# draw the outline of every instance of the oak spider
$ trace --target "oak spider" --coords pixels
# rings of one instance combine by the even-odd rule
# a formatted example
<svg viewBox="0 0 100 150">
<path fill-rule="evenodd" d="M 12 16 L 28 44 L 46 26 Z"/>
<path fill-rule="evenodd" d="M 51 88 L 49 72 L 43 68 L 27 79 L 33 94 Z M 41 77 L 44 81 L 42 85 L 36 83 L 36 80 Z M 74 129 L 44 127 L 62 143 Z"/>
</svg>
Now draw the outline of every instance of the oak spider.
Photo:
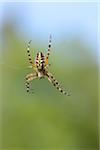
<svg viewBox="0 0 100 150">
<path fill-rule="evenodd" d="M 51 36 L 50 34 L 48 49 L 46 56 L 43 56 L 45 55 L 41 52 L 38 52 L 36 55 L 35 61 L 33 62 L 31 58 L 30 51 L 30 45 L 31 41 L 29 41 L 27 48 L 28 58 L 29 56 L 29 63 L 32 65 L 30 66 L 33 70 L 33 72 L 27 75 L 26 78 L 26 84 L 27 92 L 31 91 L 30 90 L 30 81 L 32 81 L 32 80 L 37 78 L 41 79 L 42 78 L 47 77 L 49 81 L 53 84 L 54 87 L 55 85 L 56 89 L 57 89 L 62 93 L 68 96 L 71 94 L 67 91 L 64 91 L 61 87 L 59 83 L 49 71 L 48 69 L 49 65 L 48 61 L 51 49 Z"/>
</svg>

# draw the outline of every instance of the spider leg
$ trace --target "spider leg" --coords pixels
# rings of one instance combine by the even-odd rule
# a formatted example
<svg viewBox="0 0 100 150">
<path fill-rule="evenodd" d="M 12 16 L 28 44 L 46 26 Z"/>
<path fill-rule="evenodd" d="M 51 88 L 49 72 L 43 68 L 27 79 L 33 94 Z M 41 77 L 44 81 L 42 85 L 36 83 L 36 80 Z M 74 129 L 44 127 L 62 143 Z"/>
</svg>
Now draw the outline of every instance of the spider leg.
<svg viewBox="0 0 100 150">
<path fill-rule="evenodd" d="M 29 61 L 29 62 L 33 67 L 33 62 L 31 58 L 30 51 L 30 47 L 31 39 L 28 43 L 27 50 Z"/>
<path fill-rule="evenodd" d="M 70 96 L 70 95 L 69 91 L 64 91 L 61 87 L 59 83 L 54 77 L 51 73 L 48 72 L 46 75 L 47 76 L 49 81 L 54 85 L 52 86 L 55 86 L 57 90 L 58 90 L 62 93 L 68 96 Z"/>
<path fill-rule="evenodd" d="M 31 91 L 30 90 L 30 81 L 32 81 L 34 79 L 38 78 L 37 74 L 36 73 L 32 74 L 34 73 L 31 73 L 27 75 L 26 78 L 26 84 L 27 92 Z"/>
<path fill-rule="evenodd" d="M 47 50 L 46 61 L 46 65 L 48 65 L 48 61 L 51 49 L 51 36 L 50 34 L 49 40 L 48 51 Z"/>
</svg>

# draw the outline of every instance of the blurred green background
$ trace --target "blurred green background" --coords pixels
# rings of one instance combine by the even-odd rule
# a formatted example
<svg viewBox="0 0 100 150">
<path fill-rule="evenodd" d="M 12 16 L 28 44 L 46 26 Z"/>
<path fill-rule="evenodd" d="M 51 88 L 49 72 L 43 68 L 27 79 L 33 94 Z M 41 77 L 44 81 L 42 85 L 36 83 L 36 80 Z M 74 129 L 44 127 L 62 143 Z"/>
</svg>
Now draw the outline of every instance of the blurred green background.
<svg viewBox="0 0 100 150">
<path fill-rule="evenodd" d="M 96 22 L 96 6 L 89 4 L 62 4 L 52 4 L 38 3 L 39 6 L 34 5 L 34 3 L 6 3 L 2 5 L 2 26 L 0 26 L 2 38 L 0 43 L 2 44 L 2 48 L 0 51 L 1 81 L 1 128 L 0 132 L 1 138 L 1 143 L 0 147 L 2 150 L 15 149 L 45 149 L 64 150 L 62 149 L 70 150 L 81 149 L 98 150 L 98 77 L 97 62 L 96 39 L 96 27 L 89 23 L 87 26 L 83 25 L 83 29 L 80 30 L 81 26 L 76 18 L 80 11 L 80 19 L 81 17 L 82 8 L 84 10 L 82 14 L 86 17 L 85 8 L 88 10 L 91 17 L 91 22 L 95 20 Z M 33 94 L 27 94 L 25 86 L 25 76 L 33 70 L 28 68 L 28 59 L 26 51 L 28 41 L 32 38 L 31 51 L 32 57 L 35 57 L 37 51 L 41 50 L 46 53 L 50 31 L 52 35 L 52 50 L 49 62 L 51 63 L 50 70 L 65 89 L 69 88 L 73 94 L 69 97 L 63 95 L 50 84 L 47 79 L 32 81 L 31 87 L 35 90 Z M 69 10 L 72 10 L 74 19 L 78 23 L 74 24 L 71 19 L 67 22 L 65 18 L 61 19 L 63 17 L 63 13 L 58 20 L 54 19 L 50 21 L 54 14 L 52 11 L 59 12 L 63 12 L 64 6 L 60 5 L 66 5 L 65 10 L 69 7 Z M 49 5 L 48 13 L 43 13 L 48 16 L 41 16 L 44 9 L 48 8 Z M 39 20 L 42 24 L 38 24 L 38 20 L 32 22 L 30 21 L 35 20 L 38 15 L 40 16 Z M 75 14 L 72 8 L 77 9 L 77 5 L 79 9 L 79 12 Z M 29 20 L 28 15 L 29 11 L 35 15 L 29 16 L 31 19 Z M 69 13 L 68 15 L 66 10 L 64 16 L 71 18 Z M 32 9 L 32 4 L 38 12 L 38 14 Z M 62 21 L 62 24 L 58 25 L 56 21 Z M 66 30 L 66 28 L 65 21 L 68 26 Z M 51 26 L 49 26 L 49 21 L 51 22 Z M 91 28 L 87 28 L 87 27 L 89 24 Z M 92 8 L 94 10 L 91 15 Z M 36 29 L 35 24 L 38 26 Z M 55 16 L 57 18 L 57 12 Z M 75 26 L 78 26 L 77 30 Z"/>
</svg>

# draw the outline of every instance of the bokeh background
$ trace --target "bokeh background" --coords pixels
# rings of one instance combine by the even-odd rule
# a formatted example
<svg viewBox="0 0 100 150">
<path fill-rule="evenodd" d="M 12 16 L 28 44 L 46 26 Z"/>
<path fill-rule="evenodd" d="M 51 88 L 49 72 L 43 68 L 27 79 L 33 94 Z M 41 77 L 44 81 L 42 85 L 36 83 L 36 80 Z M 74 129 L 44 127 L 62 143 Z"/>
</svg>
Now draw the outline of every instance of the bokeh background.
<svg viewBox="0 0 100 150">
<path fill-rule="evenodd" d="M 98 150 L 98 86 L 97 53 L 97 3 L 80 2 L 50 2 L 35 2 L 31 3 L 27 2 L 11 3 L 0 3 L 0 32 L 1 36 L 0 43 L 0 55 L 1 77 L 1 95 L 2 93 L 0 104 L 1 128 L 0 132 L 1 137 L 0 148 L 8 150 L 9 149 L 15 150 L 16 149 L 45 149 L 64 150 L 62 149 L 70 150 L 81 149 Z M 65 89 L 70 89 L 73 94 L 69 97 L 63 95 L 50 84 L 47 79 L 32 81 L 31 87 L 34 89 L 34 93 L 27 94 L 25 86 L 25 76 L 33 70 L 28 68 L 29 65 L 26 50 L 28 41 L 32 39 L 31 48 L 31 54 L 34 59 L 37 51 L 42 51 L 46 54 L 48 46 L 49 34 L 52 34 L 52 49 L 49 62 L 51 63 L 50 70 L 58 81 L 62 84 Z"/>
</svg>

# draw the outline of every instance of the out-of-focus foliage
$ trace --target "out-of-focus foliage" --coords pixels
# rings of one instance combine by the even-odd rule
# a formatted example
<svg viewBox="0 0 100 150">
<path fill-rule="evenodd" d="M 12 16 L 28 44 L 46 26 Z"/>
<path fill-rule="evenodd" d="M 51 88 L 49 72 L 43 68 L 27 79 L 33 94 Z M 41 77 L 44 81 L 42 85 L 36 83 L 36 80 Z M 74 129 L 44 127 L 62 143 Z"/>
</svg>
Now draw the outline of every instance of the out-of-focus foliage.
<svg viewBox="0 0 100 150">
<path fill-rule="evenodd" d="M 91 52 L 92 50 L 88 46 L 77 39 L 77 40 L 74 39 L 67 44 L 66 43 L 66 39 L 63 37 L 61 42 L 55 44 L 54 49 L 52 46 L 52 53 L 50 58 L 51 64 L 50 70 L 60 82 L 65 87 L 71 89 L 72 94 L 69 98 L 63 95 L 58 91 L 49 83 L 47 79 L 39 80 L 34 80 L 32 83 L 32 87 L 34 90 L 34 94 L 27 94 L 25 87 L 25 76 L 33 70 L 27 68 L 28 64 L 28 60 L 26 50 L 27 45 L 27 41 L 18 37 L 15 33 L 11 25 L 6 25 L 3 30 L 3 38 L 2 61 L 1 67 L 2 67 L 2 107 L 2 126 L 1 131 L 2 139 L 1 144 L 1 149 L 51 149 L 88 149 L 92 150 L 93 149 L 98 150 L 98 135 L 97 120 L 98 88 L 97 83 L 98 77 L 96 57 L 96 51 L 93 56 Z M 36 49 L 39 47 L 43 47 L 43 45 L 40 45 L 41 41 L 37 41 L 34 46 L 32 43 L 32 56 L 34 56 L 34 50 L 36 55 Z M 44 49 L 46 49 L 47 43 L 44 43 Z"/>
</svg>

